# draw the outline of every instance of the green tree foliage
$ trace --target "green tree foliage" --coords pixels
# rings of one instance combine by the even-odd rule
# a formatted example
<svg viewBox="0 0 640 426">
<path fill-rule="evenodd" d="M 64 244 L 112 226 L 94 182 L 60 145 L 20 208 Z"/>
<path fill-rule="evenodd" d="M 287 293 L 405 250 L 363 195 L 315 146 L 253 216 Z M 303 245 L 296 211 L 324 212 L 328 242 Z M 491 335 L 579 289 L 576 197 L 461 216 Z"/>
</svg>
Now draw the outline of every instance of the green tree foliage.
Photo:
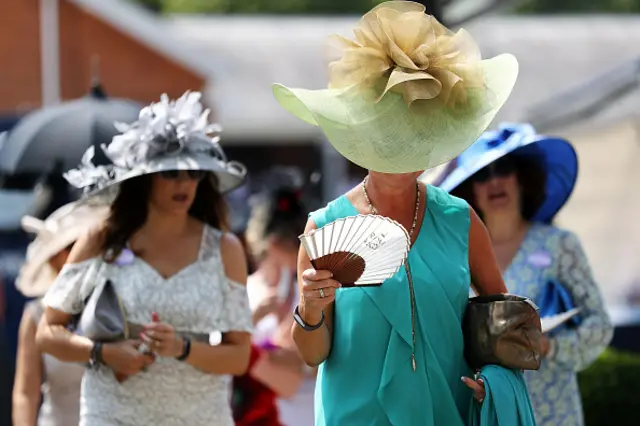
<svg viewBox="0 0 640 426">
<path fill-rule="evenodd" d="M 640 392 L 640 354 L 634 353 L 624 353 L 609 349 L 593 364 L 586 370 L 579 374 L 579 381 L 586 422 L 586 426 L 638 426 L 637 409 L 637 396 Z"/>
<path fill-rule="evenodd" d="M 516 10 L 521 13 L 550 14 L 591 13 L 640 13 L 640 0 L 527 0 Z"/>
<path fill-rule="evenodd" d="M 164 13 L 254 13 L 277 14 L 361 14 L 385 0 L 132 0 L 154 11 Z M 640 0 L 521 0 L 516 12 L 528 14 L 593 13 L 640 13 Z M 442 5 L 453 4 L 457 0 L 440 0 Z M 427 0 L 420 3 L 429 4 L 434 0 Z"/>
<path fill-rule="evenodd" d="M 384 0 L 134 0 L 151 9 L 165 13 L 250 13 L 297 14 L 361 14 Z"/>
</svg>

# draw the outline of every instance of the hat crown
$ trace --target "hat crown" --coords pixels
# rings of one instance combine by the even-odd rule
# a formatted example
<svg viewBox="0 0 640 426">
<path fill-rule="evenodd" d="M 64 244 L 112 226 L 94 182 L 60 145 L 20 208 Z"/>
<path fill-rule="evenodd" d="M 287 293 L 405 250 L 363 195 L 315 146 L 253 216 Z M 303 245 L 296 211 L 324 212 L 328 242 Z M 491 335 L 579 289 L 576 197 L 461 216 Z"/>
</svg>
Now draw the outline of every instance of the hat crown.
<svg viewBox="0 0 640 426">
<path fill-rule="evenodd" d="M 96 166 L 93 162 L 95 147 L 91 146 L 86 151 L 78 168 L 70 170 L 63 175 L 72 186 L 84 189 L 86 193 L 109 185 L 138 167 L 142 167 L 149 162 L 169 157 L 206 155 L 226 164 L 228 160 L 219 144 L 221 128 L 217 123 L 209 123 L 208 118 L 210 110 L 204 108 L 200 101 L 202 93 L 186 91 L 180 98 L 171 101 L 166 94 L 162 94 L 160 102 L 153 103 L 141 109 L 138 121 L 130 124 L 124 123 L 113 123 L 121 133 L 115 136 L 109 145 L 102 145 L 101 148 L 112 164 L 105 166 Z"/>
</svg>

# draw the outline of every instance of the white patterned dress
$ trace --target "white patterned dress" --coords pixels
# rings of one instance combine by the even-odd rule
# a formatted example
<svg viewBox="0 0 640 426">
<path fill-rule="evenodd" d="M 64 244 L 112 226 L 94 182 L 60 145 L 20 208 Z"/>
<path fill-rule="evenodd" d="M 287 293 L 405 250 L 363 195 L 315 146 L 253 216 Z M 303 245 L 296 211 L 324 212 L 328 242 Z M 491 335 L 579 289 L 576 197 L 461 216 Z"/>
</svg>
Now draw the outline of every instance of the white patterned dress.
<svg viewBox="0 0 640 426">
<path fill-rule="evenodd" d="M 613 328 L 605 309 L 600 291 L 594 280 L 589 263 L 577 237 L 571 232 L 543 224 L 533 224 L 511 263 L 503 275 L 509 292 L 527 297 L 538 303 L 542 290 L 547 282 L 554 280 L 564 287 L 571 296 L 575 305 L 581 308 L 581 324 L 575 328 L 564 328 L 551 338 L 556 350 L 543 360 L 541 367 L 538 371 L 526 371 L 525 376 L 538 426 L 584 426 L 584 421 L 576 373 L 588 367 L 607 347 L 612 337 Z"/>
<path fill-rule="evenodd" d="M 225 275 L 220 250 L 221 231 L 205 226 L 198 260 L 167 279 L 140 258 L 132 258 L 128 264 L 106 264 L 97 258 L 65 266 L 44 299 L 44 305 L 72 314 L 81 312 L 83 304 L 97 282 L 96 273 L 111 279 L 125 307 L 129 323 L 144 324 L 151 322 L 151 312 L 157 312 L 162 321 L 175 327 L 178 332 L 204 334 L 252 330 L 251 316 L 245 287 L 232 281 Z M 202 426 L 234 426 L 229 403 L 229 390 L 230 376 L 207 374 L 173 358 L 158 357 L 148 370 L 131 377 L 122 383 L 117 382 L 112 371 L 105 366 L 96 371 L 88 369 L 83 378 L 80 426 L 172 426 L 179 425 Z"/>
</svg>

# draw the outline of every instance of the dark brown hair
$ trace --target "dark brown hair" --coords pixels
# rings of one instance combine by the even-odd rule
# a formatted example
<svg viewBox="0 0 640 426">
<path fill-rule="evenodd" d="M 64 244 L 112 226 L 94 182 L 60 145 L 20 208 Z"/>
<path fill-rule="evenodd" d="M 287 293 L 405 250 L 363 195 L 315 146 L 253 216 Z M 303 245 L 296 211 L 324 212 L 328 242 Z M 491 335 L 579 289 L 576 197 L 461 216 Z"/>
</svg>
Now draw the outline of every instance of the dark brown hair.
<svg viewBox="0 0 640 426">
<path fill-rule="evenodd" d="M 102 248 L 106 261 L 113 261 L 125 247 L 133 234 L 145 223 L 148 213 L 148 200 L 151 192 L 152 180 L 152 175 L 144 175 L 123 181 L 120 186 L 119 194 L 111 206 L 110 213 L 105 226 Z M 211 174 L 199 183 L 193 203 L 189 211 L 189 215 L 215 228 L 225 231 L 229 230 L 228 208 L 224 197 L 217 189 L 217 178 Z"/>
<path fill-rule="evenodd" d="M 532 219 L 545 200 L 546 196 L 546 175 L 541 167 L 535 162 L 521 156 L 511 155 L 507 158 L 515 163 L 516 167 L 516 173 L 521 192 L 520 194 L 521 204 L 520 209 L 522 217 L 527 221 Z M 451 192 L 451 194 L 467 201 L 482 219 L 482 213 L 479 209 L 475 200 L 473 189 L 473 176 L 464 182 Z"/>
<path fill-rule="evenodd" d="M 299 244 L 298 236 L 303 233 L 307 220 L 307 210 L 302 200 L 302 192 L 297 190 L 288 188 L 281 188 L 267 194 L 262 201 L 253 206 L 246 233 L 247 244 L 253 261 L 257 262 L 267 249 L 269 237 L 274 237 L 281 243 L 297 248 Z"/>
</svg>

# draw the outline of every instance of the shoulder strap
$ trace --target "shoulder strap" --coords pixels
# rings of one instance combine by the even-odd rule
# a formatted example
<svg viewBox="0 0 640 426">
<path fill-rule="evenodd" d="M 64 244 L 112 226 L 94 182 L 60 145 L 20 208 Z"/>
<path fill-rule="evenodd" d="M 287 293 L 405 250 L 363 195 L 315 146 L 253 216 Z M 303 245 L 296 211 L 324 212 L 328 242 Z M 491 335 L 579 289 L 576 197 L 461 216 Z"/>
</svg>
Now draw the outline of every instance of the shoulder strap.
<svg viewBox="0 0 640 426">
<path fill-rule="evenodd" d="M 99 257 L 89 266 L 90 270 L 86 274 L 83 281 L 83 288 L 85 288 L 85 296 L 83 302 L 84 306 L 85 305 L 95 290 L 100 284 L 101 282 L 105 281 L 107 265 L 108 265 L 106 261 L 101 257 Z"/>
<path fill-rule="evenodd" d="M 220 241 L 222 237 L 223 233 L 219 230 L 209 226 L 210 225 L 205 225 L 200 251 L 200 260 L 210 259 L 210 258 L 218 256 L 220 248 Z"/>
</svg>

